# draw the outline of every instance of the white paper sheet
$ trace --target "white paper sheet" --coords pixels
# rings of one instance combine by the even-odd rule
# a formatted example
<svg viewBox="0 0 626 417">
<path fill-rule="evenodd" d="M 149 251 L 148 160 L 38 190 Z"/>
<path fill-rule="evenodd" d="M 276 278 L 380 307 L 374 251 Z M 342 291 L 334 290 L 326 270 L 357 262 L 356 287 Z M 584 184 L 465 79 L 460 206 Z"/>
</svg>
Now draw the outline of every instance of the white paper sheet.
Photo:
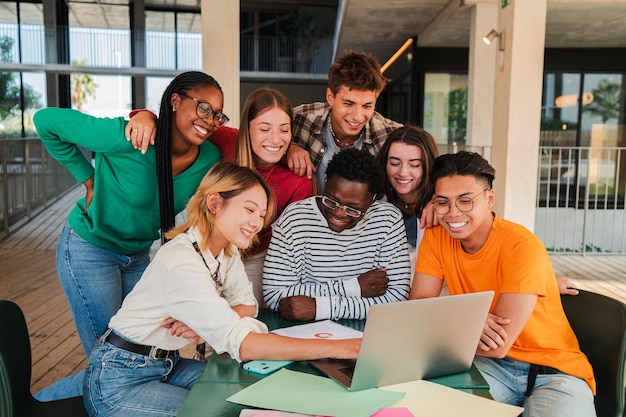
<svg viewBox="0 0 626 417">
<path fill-rule="evenodd" d="M 321 339 L 338 340 L 362 337 L 362 332 L 334 322 L 330 320 L 321 321 L 277 329 L 271 332 L 279 335 L 307 339 Z"/>
</svg>

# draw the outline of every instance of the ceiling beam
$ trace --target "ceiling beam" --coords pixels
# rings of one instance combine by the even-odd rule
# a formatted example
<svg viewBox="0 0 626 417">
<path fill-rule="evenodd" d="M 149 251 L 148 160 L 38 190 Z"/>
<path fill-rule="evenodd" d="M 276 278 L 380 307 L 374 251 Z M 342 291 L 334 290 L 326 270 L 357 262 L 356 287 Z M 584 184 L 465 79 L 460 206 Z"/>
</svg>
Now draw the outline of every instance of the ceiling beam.
<svg viewBox="0 0 626 417">
<path fill-rule="evenodd" d="M 425 41 L 436 33 L 438 29 L 448 21 L 452 15 L 458 11 L 464 4 L 464 0 L 451 0 L 435 17 L 435 18 L 428 23 L 421 32 L 417 34 L 418 45 Z"/>
</svg>

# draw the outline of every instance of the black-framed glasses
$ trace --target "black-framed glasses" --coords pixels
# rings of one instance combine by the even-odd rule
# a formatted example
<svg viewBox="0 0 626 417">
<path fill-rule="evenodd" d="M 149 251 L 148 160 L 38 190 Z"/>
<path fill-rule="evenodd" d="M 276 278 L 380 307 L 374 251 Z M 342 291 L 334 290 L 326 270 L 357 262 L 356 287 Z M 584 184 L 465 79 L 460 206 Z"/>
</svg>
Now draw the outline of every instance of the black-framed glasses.
<svg viewBox="0 0 626 417">
<path fill-rule="evenodd" d="M 196 102 L 196 113 L 198 117 L 204 119 L 208 118 L 213 114 L 213 120 L 214 124 L 218 127 L 222 127 L 230 120 L 228 116 L 221 112 L 215 112 L 207 101 L 201 100 L 191 97 L 184 93 L 180 92 L 179 95 L 191 99 Z"/>
<path fill-rule="evenodd" d="M 461 212 L 469 212 L 473 210 L 474 206 L 474 200 L 481 196 L 485 192 L 490 190 L 490 188 L 486 188 L 476 196 L 472 198 L 464 196 L 457 198 L 454 202 L 457 209 Z M 450 209 L 450 201 L 446 199 L 435 199 L 432 203 L 435 212 L 439 215 L 445 215 L 449 213 Z"/>
<path fill-rule="evenodd" d="M 326 196 L 321 196 L 321 201 L 323 205 L 329 209 L 334 210 L 340 208 L 343 210 L 346 215 L 350 217 L 357 218 L 361 217 L 365 212 L 346 205 L 343 205 L 336 201 Z"/>
</svg>

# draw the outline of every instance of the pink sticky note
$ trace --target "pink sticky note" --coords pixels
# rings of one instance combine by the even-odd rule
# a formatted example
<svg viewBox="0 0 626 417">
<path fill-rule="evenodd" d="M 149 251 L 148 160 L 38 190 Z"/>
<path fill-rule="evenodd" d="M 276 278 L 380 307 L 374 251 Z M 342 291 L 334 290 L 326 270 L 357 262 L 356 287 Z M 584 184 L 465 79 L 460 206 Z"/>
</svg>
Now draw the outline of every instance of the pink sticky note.
<svg viewBox="0 0 626 417">
<path fill-rule="evenodd" d="M 382 409 L 370 417 L 415 417 L 407 408 L 403 407 L 397 408 L 386 408 Z M 318 417 L 330 417 L 328 416 L 315 416 Z"/>
<path fill-rule="evenodd" d="M 415 417 L 408 409 L 404 407 L 398 408 L 386 408 L 382 409 L 373 415 L 371 417 Z"/>
</svg>

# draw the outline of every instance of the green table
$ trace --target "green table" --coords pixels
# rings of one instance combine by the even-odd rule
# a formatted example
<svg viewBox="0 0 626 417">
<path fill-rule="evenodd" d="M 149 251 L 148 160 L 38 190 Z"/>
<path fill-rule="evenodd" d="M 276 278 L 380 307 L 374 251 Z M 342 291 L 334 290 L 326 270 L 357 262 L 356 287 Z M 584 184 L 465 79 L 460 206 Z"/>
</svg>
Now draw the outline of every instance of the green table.
<svg viewBox="0 0 626 417">
<path fill-rule="evenodd" d="M 230 396 L 264 377 L 264 376 L 244 371 L 242 365 L 233 360 L 226 354 L 213 355 L 209 360 L 203 373 L 192 389 L 179 412 L 177 417 L 238 417 L 241 410 L 248 407 L 226 401 Z M 473 365 L 469 372 L 430 379 L 430 381 L 445 385 L 488 398 L 491 398 L 488 391 L 488 385 L 477 369 Z M 276 312 L 261 308 L 258 318 L 265 323 L 270 330 L 303 323 L 285 320 Z M 287 368 L 293 370 L 319 375 L 323 375 L 306 361 L 291 363 Z M 365 320 L 339 320 L 338 323 L 363 331 Z"/>
</svg>

